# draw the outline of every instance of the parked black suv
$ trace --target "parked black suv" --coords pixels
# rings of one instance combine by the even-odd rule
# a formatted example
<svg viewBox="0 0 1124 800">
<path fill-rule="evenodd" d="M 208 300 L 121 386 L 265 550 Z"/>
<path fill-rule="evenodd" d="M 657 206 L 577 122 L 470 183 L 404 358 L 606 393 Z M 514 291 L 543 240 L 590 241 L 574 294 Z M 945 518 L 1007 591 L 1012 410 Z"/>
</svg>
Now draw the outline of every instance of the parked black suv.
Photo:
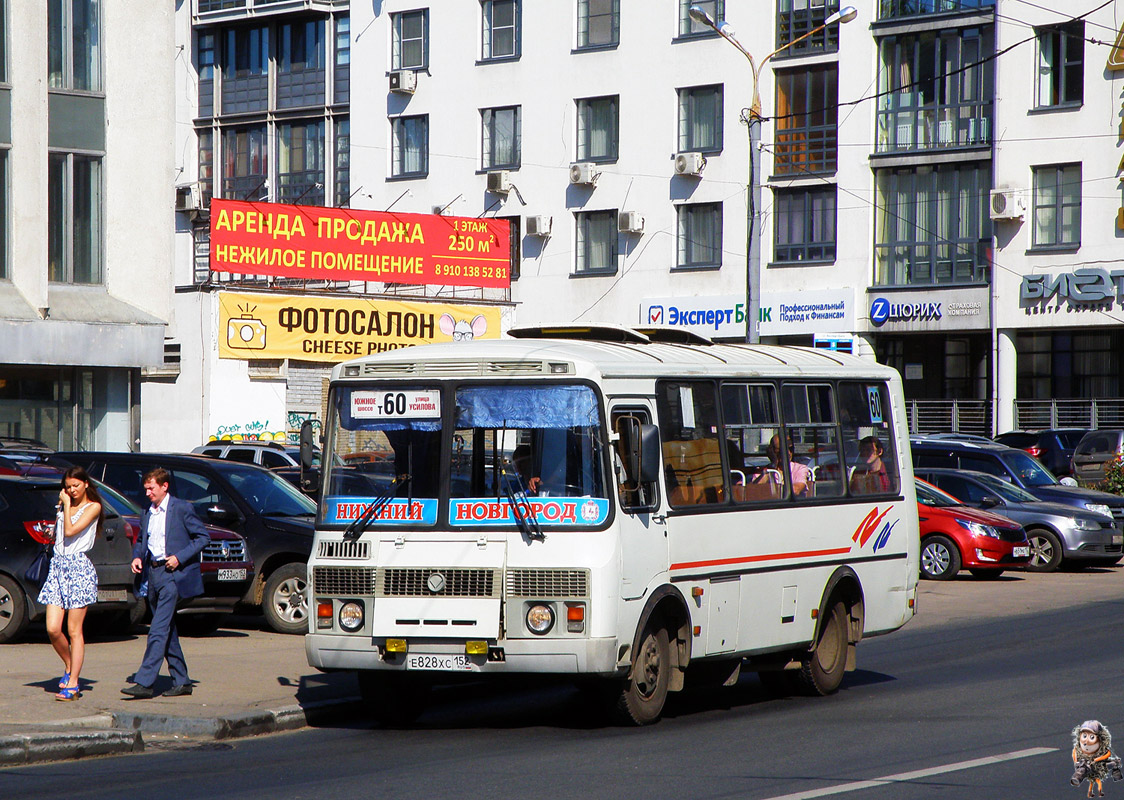
<svg viewBox="0 0 1124 800">
<path fill-rule="evenodd" d="M 1124 498 L 1113 494 L 1062 484 L 1039 462 L 1024 451 L 999 444 L 973 443 L 911 438 L 910 443 L 914 467 L 919 468 L 942 468 L 972 470 L 993 474 L 1022 488 L 1041 500 L 1066 504 L 1104 514 L 1113 518 L 1118 529 L 1124 530 Z"/>
<path fill-rule="evenodd" d="M 1006 446 L 1022 449 L 1037 459 L 1058 478 L 1072 475 L 1072 458 L 1075 447 L 1087 431 L 1081 428 L 1060 428 L 1030 431 L 1010 431 L 996 436 L 995 441 Z"/>
<path fill-rule="evenodd" d="M 91 476 L 106 482 L 142 507 L 148 504 L 142 485 L 143 474 L 159 466 L 170 472 L 170 494 L 193 503 L 203 521 L 234 530 L 244 537 L 258 576 L 242 599 L 243 603 L 261 607 L 269 626 L 278 632 L 298 634 L 308 632 L 308 605 L 306 595 L 307 563 L 311 551 L 314 528 L 315 504 L 270 470 L 254 465 L 196 455 L 101 452 L 59 452 L 55 458 L 84 466 Z"/>
<path fill-rule="evenodd" d="M 58 478 L 0 476 L 0 643 L 11 641 L 20 636 L 30 623 L 44 617 L 46 608 L 37 602 L 40 586 L 25 581 L 24 574 L 40 547 L 39 541 L 53 541 L 56 509 L 61 482 Z M 98 575 L 98 602 L 90 608 L 92 613 L 110 612 L 125 620 L 136 605 L 133 589 L 133 576 L 130 568 L 131 550 L 127 524 L 110 503 L 106 503 L 104 523 L 89 554 Z"/>
</svg>

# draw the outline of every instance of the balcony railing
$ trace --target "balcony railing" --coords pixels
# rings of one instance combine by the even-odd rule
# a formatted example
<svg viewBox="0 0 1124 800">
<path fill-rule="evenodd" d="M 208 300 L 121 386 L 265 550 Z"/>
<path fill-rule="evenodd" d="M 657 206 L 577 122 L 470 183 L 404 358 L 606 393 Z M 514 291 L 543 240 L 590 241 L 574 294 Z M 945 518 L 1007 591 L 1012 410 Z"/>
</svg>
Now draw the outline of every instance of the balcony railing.
<svg viewBox="0 0 1124 800">
<path fill-rule="evenodd" d="M 801 175 L 811 173 L 835 173 L 837 166 L 837 126 L 832 124 L 823 126 L 813 126 L 786 129 L 778 128 L 775 135 L 774 157 L 774 172 L 778 175 Z"/>
<path fill-rule="evenodd" d="M 1124 428 L 1124 398 L 1093 398 L 1066 400 L 1049 399 L 1043 400 L 1015 400 L 1014 428 L 1026 430 L 1073 427 L 1078 428 Z"/>
<path fill-rule="evenodd" d="M 937 106 L 933 104 L 922 106 L 920 94 L 910 92 L 898 92 L 890 96 L 891 106 L 878 112 L 877 127 L 877 153 L 936 150 L 989 146 L 992 141 L 991 103 L 978 103 Z"/>
<path fill-rule="evenodd" d="M 994 7 L 996 0 L 879 0 L 879 19 L 898 18 L 950 13 L 975 10 Z"/>
<path fill-rule="evenodd" d="M 876 286 L 888 286 L 962 285 L 984 283 L 987 278 L 990 242 L 967 240 L 943 240 L 939 242 L 887 243 L 875 245 L 876 271 Z"/>
<path fill-rule="evenodd" d="M 992 437 L 992 417 L 990 400 L 950 400 L 906 400 L 906 406 L 910 434 L 922 434 L 956 432 Z"/>
</svg>

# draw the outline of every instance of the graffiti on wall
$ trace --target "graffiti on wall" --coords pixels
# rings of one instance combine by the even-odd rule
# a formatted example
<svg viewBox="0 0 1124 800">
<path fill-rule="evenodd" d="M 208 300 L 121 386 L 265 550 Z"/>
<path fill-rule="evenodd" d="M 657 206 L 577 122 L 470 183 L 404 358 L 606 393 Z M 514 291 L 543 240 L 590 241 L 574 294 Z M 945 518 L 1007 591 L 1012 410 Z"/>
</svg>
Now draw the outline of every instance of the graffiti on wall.
<svg viewBox="0 0 1124 800">
<path fill-rule="evenodd" d="M 289 444 L 296 445 L 300 445 L 300 431 L 302 426 L 305 421 L 311 421 L 314 431 L 320 432 L 321 424 L 320 420 L 316 419 L 316 412 L 308 412 L 288 411 L 288 430 L 287 439 Z"/>
<path fill-rule="evenodd" d="M 281 430 L 270 430 L 269 420 L 262 421 L 256 420 L 240 424 L 217 426 L 215 433 L 211 434 L 208 441 L 229 441 L 233 442 L 246 441 L 269 441 L 283 443 L 288 441 L 287 431 Z"/>
</svg>

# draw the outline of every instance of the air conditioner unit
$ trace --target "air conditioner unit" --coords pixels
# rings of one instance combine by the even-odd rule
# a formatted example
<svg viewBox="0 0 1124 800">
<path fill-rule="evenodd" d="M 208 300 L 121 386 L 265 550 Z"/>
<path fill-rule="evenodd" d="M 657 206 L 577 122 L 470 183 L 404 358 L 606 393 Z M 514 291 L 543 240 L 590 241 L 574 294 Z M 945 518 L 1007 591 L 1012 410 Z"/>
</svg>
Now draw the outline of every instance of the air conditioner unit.
<svg viewBox="0 0 1124 800">
<path fill-rule="evenodd" d="M 619 232 L 628 233 L 642 233 L 644 228 L 644 218 L 639 212 L 633 211 L 623 211 L 618 213 L 618 228 Z"/>
<path fill-rule="evenodd" d="M 487 191 L 500 194 L 506 194 L 512 189 L 510 178 L 510 174 L 508 170 L 500 170 L 487 173 Z"/>
<path fill-rule="evenodd" d="M 179 212 L 194 212 L 202 210 L 203 202 L 201 186 L 197 182 L 176 187 L 176 191 L 175 210 Z"/>
<path fill-rule="evenodd" d="M 399 70 L 390 72 L 389 77 L 389 88 L 391 92 L 407 94 L 414 94 L 417 84 L 417 73 L 412 70 Z"/>
<path fill-rule="evenodd" d="M 594 164 L 586 162 L 580 162 L 571 165 L 569 176 L 571 184 L 578 185 L 595 185 L 600 174 L 595 168 Z"/>
<path fill-rule="evenodd" d="M 1005 220 L 1022 219 L 1025 209 L 1025 203 L 1022 192 L 1018 190 L 996 189 L 990 192 L 990 220 Z"/>
<path fill-rule="evenodd" d="M 551 235 L 552 223 L 552 217 L 543 215 L 538 215 L 534 216 L 527 216 L 525 226 L 527 235 L 541 237 L 547 237 Z"/>
<path fill-rule="evenodd" d="M 705 158 L 700 152 L 684 152 L 675 156 L 675 173 L 681 175 L 700 176 L 706 164 Z"/>
</svg>

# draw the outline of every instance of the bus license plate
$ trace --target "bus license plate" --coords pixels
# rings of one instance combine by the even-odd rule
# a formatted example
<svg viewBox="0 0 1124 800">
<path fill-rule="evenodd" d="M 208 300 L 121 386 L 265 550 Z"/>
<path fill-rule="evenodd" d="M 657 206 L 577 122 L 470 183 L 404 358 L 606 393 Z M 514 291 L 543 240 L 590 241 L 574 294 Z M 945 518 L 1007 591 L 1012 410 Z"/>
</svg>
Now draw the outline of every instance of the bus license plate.
<svg viewBox="0 0 1124 800">
<path fill-rule="evenodd" d="M 468 671 L 474 671 L 474 666 L 467 655 L 408 654 L 406 661 L 406 670 Z"/>
<path fill-rule="evenodd" d="M 1017 546 L 1013 548 L 1013 557 L 1024 557 L 1030 555 L 1030 550 L 1029 546 Z"/>
<path fill-rule="evenodd" d="M 247 575 L 247 571 L 245 568 L 233 569 L 219 569 L 217 572 L 217 579 L 220 581 L 241 581 L 246 579 Z"/>
</svg>

